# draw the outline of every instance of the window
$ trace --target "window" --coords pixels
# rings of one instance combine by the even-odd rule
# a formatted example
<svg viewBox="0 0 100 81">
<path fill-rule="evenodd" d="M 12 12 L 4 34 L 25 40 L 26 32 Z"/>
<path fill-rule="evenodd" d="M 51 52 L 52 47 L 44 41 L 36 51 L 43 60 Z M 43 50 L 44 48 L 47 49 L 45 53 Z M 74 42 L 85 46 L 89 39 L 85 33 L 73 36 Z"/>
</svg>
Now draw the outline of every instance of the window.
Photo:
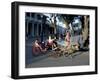
<svg viewBox="0 0 100 81">
<path fill-rule="evenodd" d="M 34 24 L 34 34 L 36 37 L 37 33 L 37 24 Z"/>
<path fill-rule="evenodd" d="M 30 13 L 28 11 L 26 14 L 27 17 L 30 17 Z"/>
<path fill-rule="evenodd" d="M 36 17 L 35 16 L 35 13 L 31 13 L 32 18 Z"/>
<path fill-rule="evenodd" d="M 39 29 L 38 30 L 40 36 L 41 34 L 41 24 L 39 24 Z"/>
<path fill-rule="evenodd" d="M 41 19 L 41 15 L 39 13 L 37 16 L 38 21 L 39 20 Z"/>
</svg>

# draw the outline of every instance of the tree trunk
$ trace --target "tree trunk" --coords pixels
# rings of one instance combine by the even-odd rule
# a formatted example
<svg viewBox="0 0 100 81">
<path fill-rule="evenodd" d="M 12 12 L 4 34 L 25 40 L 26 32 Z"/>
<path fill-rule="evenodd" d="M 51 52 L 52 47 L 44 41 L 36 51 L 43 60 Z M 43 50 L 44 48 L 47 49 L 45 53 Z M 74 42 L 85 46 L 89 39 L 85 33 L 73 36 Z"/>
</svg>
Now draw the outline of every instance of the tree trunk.
<svg viewBox="0 0 100 81">
<path fill-rule="evenodd" d="M 88 39 L 89 35 L 89 20 L 88 16 L 84 16 L 84 26 L 82 30 L 83 40 L 83 46 L 85 44 Z"/>
<path fill-rule="evenodd" d="M 58 33 L 57 32 L 56 21 L 56 16 L 54 14 L 54 34 Z"/>
</svg>

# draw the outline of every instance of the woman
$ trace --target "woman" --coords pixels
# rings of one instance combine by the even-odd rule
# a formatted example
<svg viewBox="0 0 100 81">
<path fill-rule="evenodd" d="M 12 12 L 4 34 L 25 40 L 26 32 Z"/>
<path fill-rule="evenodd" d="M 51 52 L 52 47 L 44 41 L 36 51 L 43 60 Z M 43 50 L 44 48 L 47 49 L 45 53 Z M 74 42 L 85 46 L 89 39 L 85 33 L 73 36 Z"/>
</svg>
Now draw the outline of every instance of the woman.
<svg viewBox="0 0 100 81">
<path fill-rule="evenodd" d="M 66 46 L 68 49 L 70 46 L 70 33 L 67 31 L 65 38 Z"/>
</svg>

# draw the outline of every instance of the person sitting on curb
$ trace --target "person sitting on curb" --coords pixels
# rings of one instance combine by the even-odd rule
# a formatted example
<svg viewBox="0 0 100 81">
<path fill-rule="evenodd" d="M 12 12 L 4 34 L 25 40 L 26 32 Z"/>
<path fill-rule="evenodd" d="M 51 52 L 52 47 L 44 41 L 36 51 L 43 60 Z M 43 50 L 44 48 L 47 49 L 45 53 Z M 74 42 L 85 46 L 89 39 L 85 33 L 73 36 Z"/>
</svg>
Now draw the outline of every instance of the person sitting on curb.
<svg viewBox="0 0 100 81">
<path fill-rule="evenodd" d="M 41 45 L 40 45 L 38 40 L 36 39 L 34 43 L 33 42 L 33 46 L 32 51 L 34 55 L 38 55 L 45 52 L 47 50 L 42 49 Z"/>
<path fill-rule="evenodd" d="M 47 50 L 52 50 L 53 44 L 53 38 L 52 40 L 50 35 L 49 38 L 47 41 L 47 45 L 45 46 L 47 46 Z"/>
</svg>

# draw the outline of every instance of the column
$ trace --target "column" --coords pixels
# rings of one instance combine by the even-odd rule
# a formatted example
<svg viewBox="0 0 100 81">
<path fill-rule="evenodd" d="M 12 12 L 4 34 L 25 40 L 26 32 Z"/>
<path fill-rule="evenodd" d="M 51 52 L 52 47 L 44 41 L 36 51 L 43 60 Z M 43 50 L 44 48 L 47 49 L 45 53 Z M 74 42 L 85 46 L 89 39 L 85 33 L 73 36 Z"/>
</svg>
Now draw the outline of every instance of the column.
<svg viewBox="0 0 100 81">
<path fill-rule="evenodd" d="M 41 25 L 41 31 L 40 35 L 42 35 L 42 22 Z"/>
<path fill-rule="evenodd" d="M 38 33 L 39 29 L 39 24 L 37 22 L 37 31 L 36 29 L 37 33 L 37 37 L 39 35 L 39 31 Z"/>
<path fill-rule="evenodd" d="M 41 34 L 40 32 L 41 43 L 43 40 L 43 26 L 41 21 Z"/>
<path fill-rule="evenodd" d="M 26 34 L 28 37 L 28 21 L 26 21 Z"/>
<path fill-rule="evenodd" d="M 34 37 L 34 22 L 32 22 L 32 37 Z"/>
</svg>

